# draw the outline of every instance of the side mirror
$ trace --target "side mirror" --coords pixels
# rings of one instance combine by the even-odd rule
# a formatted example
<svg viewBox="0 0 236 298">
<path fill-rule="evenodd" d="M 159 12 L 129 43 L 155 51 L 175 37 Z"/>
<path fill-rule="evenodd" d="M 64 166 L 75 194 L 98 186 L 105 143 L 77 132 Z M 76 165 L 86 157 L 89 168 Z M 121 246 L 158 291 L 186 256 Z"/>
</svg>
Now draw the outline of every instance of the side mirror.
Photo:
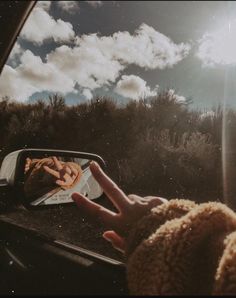
<svg viewBox="0 0 236 298">
<path fill-rule="evenodd" d="M 92 161 L 96 161 L 104 169 L 105 163 L 101 157 L 97 155 L 89 153 L 59 150 L 37 149 L 24 149 L 9 153 L 4 159 L 0 171 L 0 191 L 7 187 L 13 190 L 16 202 L 17 200 L 27 207 L 36 207 L 69 203 L 73 202 L 70 195 L 74 192 L 78 192 L 86 196 L 92 200 L 100 197 L 103 193 L 103 191 L 92 175 L 89 166 Z"/>
</svg>

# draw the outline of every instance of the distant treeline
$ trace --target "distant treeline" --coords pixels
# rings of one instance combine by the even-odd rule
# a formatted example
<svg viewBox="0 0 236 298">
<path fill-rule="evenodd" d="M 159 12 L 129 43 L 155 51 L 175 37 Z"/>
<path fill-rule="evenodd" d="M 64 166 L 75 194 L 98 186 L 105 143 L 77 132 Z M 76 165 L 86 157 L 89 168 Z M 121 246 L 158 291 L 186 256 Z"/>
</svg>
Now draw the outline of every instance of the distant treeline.
<svg viewBox="0 0 236 298">
<path fill-rule="evenodd" d="M 189 108 L 188 102 L 179 102 L 168 92 L 164 92 L 156 97 L 149 100 L 133 101 L 122 107 L 109 98 L 96 98 L 89 102 L 67 107 L 64 99 L 57 95 L 50 96 L 47 102 L 43 101 L 25 104 L 13 101 L 5 98 L 0 101 L 0 140 L 1 158 L 10 152 L 20 148 L 47 148 L 82 151 L 100 154 L 107 163 L 109 175 L 128 193 L 136 193 L 142 195 L 158 195 L 166 197 L 181 197 L 202 201 L 222 198 L 221 140 L 222 136 L 222 110 L 219 106 L 213 113 L 203 114 L 199 111 L 194 111 Z M 236 129 L 236 114 L 231 110 L 231 126 Z"/>
</svg>

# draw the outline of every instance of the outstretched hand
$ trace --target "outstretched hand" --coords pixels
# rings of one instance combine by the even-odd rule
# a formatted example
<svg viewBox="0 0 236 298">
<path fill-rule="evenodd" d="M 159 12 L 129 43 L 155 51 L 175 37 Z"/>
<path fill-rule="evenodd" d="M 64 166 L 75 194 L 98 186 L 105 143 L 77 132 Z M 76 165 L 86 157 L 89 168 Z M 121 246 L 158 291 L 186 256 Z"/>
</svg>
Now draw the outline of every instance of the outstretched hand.
<svg viewBox="0 0 236 298">
<path fill-rule="evenodd" d="M 118 213 L 116 213 L 98 204 L 93 202 L 84 196 L 78 193 L 73 193 L 72 198 L 83 213 L 92 218 L 99 219 L 103 224 L 107 230 L 104 232 L 103 236 L 106 240 L 110 241 L 114 248 L 124 252 L 125 248 L 125 240 L 132 225 L 154 207 L 166 202 L 167 200 L 163 198 L 151 196 L 145 197 L 143 198 L 136 195 L 127 195 L 107 176 L 96 162 L 92 162 L 90 165 L 90 169 L 93 175 L 107 196 L 117 209 Z"/>
<path fill-rule="evenodd" d="M 56 157 L 52 157 L 56 170 L 49 168 L 51 167 L 45 166 L 44 165 L 44 170 L 48 173 L 52 175 L 56 180 L 55 183 L 58 185 L 63 187 L 70 186 L 72 185 L 78 175 L 79 171 L 72 166 L 66 165 L 65 165 L 59 161 Z"/>
</svg>

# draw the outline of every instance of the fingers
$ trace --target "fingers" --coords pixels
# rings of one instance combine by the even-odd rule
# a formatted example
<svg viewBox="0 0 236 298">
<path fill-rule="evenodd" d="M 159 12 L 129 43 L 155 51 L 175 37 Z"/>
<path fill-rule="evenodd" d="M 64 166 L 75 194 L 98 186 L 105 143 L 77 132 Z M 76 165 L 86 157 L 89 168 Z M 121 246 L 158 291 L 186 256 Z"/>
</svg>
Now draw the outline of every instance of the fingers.
<svg viewBox="0 0 236 298">
<path fill-rule="evenodd" d="M 65 166 L 64 169 L 67 174 L 71 175 L 72 171 L 70 166 Z"/>
<path fill-rule="evenodd" d="M 128 194 L 128 199 L 129 197 L 130 201 L 134 202 L 139 201 L 140 202 L 143 198 L 139 196 L 134 194 L 130 194 L 129 196 Z"/>
<path fill-rule="evenodd" d="M 117 214 L 88 199 L 84 196 L 78 193 L 72 193 L 72 198 L 83 213 L 84 213 L 93 219 L 98 219 L 108 227 L 110 228 L 114 228 L 117 224 L 117 217 L 116 219 Z"/>
<path fill-rule="evenodd" d="M 31 159 L 27 157 L 26 159 L 26 163 L 28 166 L 31 162 Z"/>
<path fill-rule="evenodd" d="M 56 171 L 52 169 L 47 166 L 43 166 L 44 170 L 56 178 L 58 178 L 59 180 L 60 176 L 59 172 Z"/>
<path fill-rule="evenodd" d="M 78 175 L 79 171 L 72 166 L 71 169 L 73 174 L 76 176 Z"/>
<path fill-rule="evenodd" d="M 94 177 L 99 184 L 102 188 L 107 196 L 111 200 L 118 210 L 122 211 L 125 210 L 130 203 L 130 201 L 128 198 L 120 188 L 107 176 L 96 162 L 92 162 L 90 165 L 90 169 Z"/>
<path fill-rule="evenodd" d="M 154 207 L 162 204 L 168 202 L 168 200 L 164 198 L 160 197 L 152 196 L 149 196 L 142 198 L 147 201 L 149 206 L 152 207 Z"/>
<path fill-rule="evenodd" d="M 78 175 L 79 171 L 71 165 L 70 164 L 66 166 L 65 165 L 65 169 L 66 173 L 68 173 L 74 180 Z"/>
<path fill-rule="evenodd" d="M 27 172 L 30 168 L 31 163 L 31 159 L 30 158 L 26 158 L 25 168 L 25 172 Z"/>
<path fill-rule="evenodd" d="M 59 171 L 62 170 L 63 167 L 60 161 L 54 156 L 52 158 L 56 167 Z"/>
<path fill-rule="evenodd" d="M 131 194 L 127 197 L 133 202 L 139 202 L 139 203 L 152 206 L 152 205 L 155 206 L 162 204 L 168 201 L 167 199 L 161 197 L 153 196 L 140 197 L 140 196 L 133 194 Z"/>
<path fill-rule="evenodd" d="M 125 251 L 125 242 L 124 238 L 120 236 L 114 231 L 107 231 L 103 233 L 103 238 L 110 242 L 111 242 L 112 246 L 116 249 L 122 252 L 123 254 Z"/>
<path fill-rule="evenodd" d="M 55 183 L 60 186 L 69 186 L 69 183 L 66 181 L 60 180 L 56 180 L 56 182 Z"/>
<path fill-rule="evenodd" d="M 54 177 L 58 179 L 57 181 L 56 179 L 56 184 L 60 186 L 66 186 L 71 185 L 76 177 L 74 174 L 72 176 L 72 171 L 70 167 L 68 166 L 63 167 L 59 172 L 48 167 L 49 166 L 44 166 L 44 170 L 50 174 Z"/>
</svg>

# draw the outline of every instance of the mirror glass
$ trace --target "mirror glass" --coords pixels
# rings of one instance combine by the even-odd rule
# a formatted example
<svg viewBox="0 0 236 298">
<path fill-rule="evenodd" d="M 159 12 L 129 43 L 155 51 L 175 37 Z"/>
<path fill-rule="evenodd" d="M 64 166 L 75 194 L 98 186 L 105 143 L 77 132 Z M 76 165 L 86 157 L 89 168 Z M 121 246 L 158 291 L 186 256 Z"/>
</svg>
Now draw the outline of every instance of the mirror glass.
<svg viewBox="0 0 236 298">
<path fill-rule="evenodd" d="M 89 166 L 92 160 L 74 157 L 62 156 L 44 156 L 41 158 L 26 157 L 24 164 L 24 193 L 27 200 L 32 206 L 68 203 L 74 202 L 71 198 L 72 193 L 78 192 L 91 199 L 95 199 L 101 196 L 103 192 L 101 188 L 94 178 L 90 170 Z"/>
</svg>

